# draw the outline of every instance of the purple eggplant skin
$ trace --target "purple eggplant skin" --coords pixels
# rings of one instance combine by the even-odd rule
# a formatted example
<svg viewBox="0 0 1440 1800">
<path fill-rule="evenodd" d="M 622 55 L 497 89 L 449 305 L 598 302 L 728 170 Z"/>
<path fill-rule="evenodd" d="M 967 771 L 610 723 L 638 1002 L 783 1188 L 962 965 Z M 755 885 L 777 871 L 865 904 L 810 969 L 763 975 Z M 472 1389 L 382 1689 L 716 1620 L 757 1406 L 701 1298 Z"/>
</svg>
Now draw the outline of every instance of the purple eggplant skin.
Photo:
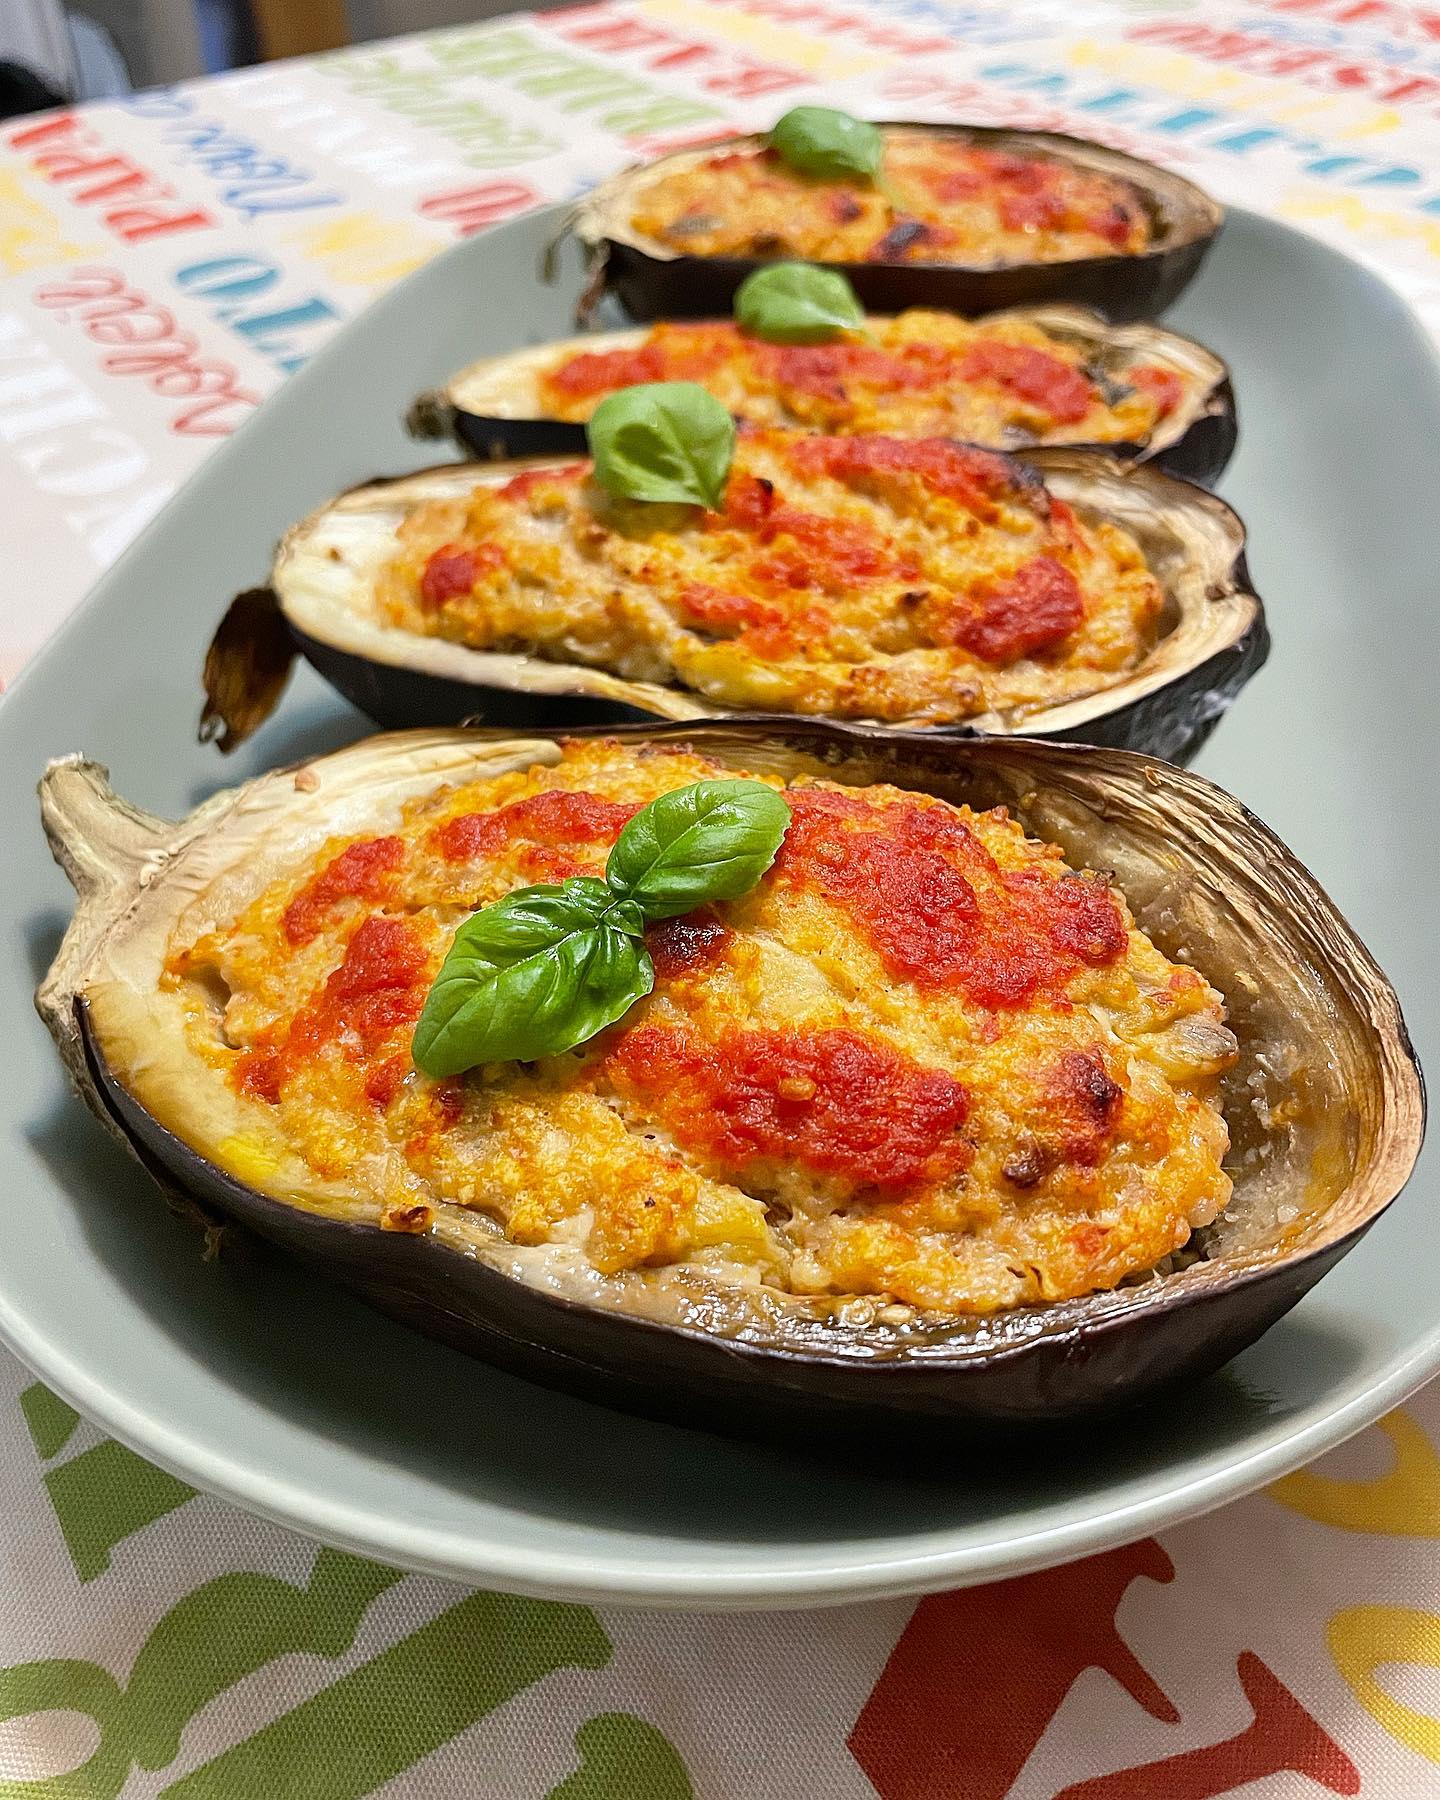
<svg viewBox="0 0 1440 1800">
<path fill-rule="evenodd" d="M 1115 256 L 1056 263 L 1030 263 L 985 270 L 935 264 L 825 263 L 846 276 L 866 311 L 889 314 L 924 305 L 972 317 L 999 309 L 1057 300 L 1093 308 L 1115 324 L 1156 318 L 1176 300 L 1197 274 L 1214 238 L 1134 257 Z M 652 257 L 633 245 L 611 241 L 606 246 L 605 284 L 636 324 L 667 318 L 701 318 L 725 314 L 741 282 L 760 264 L 755 258 Z"/>
<path fill-rule="evenodd" d="M 545 694 L 451 681 L 417 670 L 381 664 L 313 638 L 291 625 L 289 629 L 299 654 L 348 701 L 381 728 L 396 731 L 461 720 L 495 728 L 566 730 L 641 723 L 654 716 L 641 709 L 587 694 Z M 1183 767 L 1194 759 L 1247 683 L 1266 663 L 1272 642 L 1262 609 L 1242 637 L 1149 695 L 1074 728 L 1052 734 L 1057 740 L 1142 752 Z M 972 738 L 983 734 L 965 725 L 923 728 L 937 739 Z M 1251 586 L 1243 558 L 1235 571 L 1241 587 Z M 780 727 L 790 717 L 775 714 L 766 721 Z"/>
<path fill-rule="evenodd" d="M 1156 318 L 1188 287 L 1223 226 L 1223 209 L 1193 184 L 1156 165 L 1071 135 L 980 126 L 884 121 L 881 130 L 913 129 L 962 137 L 996 149 L 1036 153 L 1105 170 L 1128 181 L 1143 199 L 1159 232 L 1155 247 L 1134 257 L 1119 255 L 981 266 L 942 263 L 831 263 L 850 280 L 862 305 L 871 312 L 890 313 L 925 305 L 969 315 L 1056 300 L 1095 308 L 1114 323 Z M 638 170 L 625 170 L 602 185 L 581 207 L 579 234 L 595 256 L 595 274 L 581 303 L 581 323 L 601 291 L 613 292 L 633 321 L 725 315 L 741 282 L 766 259 L 741 257 L 659 256 L 607 230 L 607 212 L 625 210 L 625 187 Z M 741 137 L 708 148 L 755 141 Z"/>
<path fill-rule="evenodd" d="M 322 678 L 370 720 L 385 729 L 406 729 L 461 722 L 512 728 L 522 734 L 532 729 L 563 731 L 578 727 L 641 722 L 654 717 L 641 709 L 586 694 L 548 694 L 448 680 L 425 672 L 379 663 L 316 639 L 290 624 L 288 628 L 297 650 Z"/>
<path fill-rule="evenodd" d="M 538 694 L 512 689 L 447 681 L 426 673 L 379 664 L 312 638 L 290 627 L 298 650 L 320 675 L 348 701 L 384 730 L 399 730 L 460 721 L 499 729 L 565 731 L 644 722 L 654 717 L 641 709 L 586 694 Z M 1053 734 L 1054 740 L 1138 751 L 1183 767 L 1195 758 L 1241 690 L 1267 660 L 1271 639 L 1262 613 L 1244 637 L 1154 693 L 1074 729 Z M 937 739 L 970 739 L 983 735 L 968 725 L 923 728 Z M 765 722 L 783 727 L 790 715 L 768 715 Z"/>
<path fill-rule="evenodd" d="M 453 433 L 474 458 L 481 461 L 518 459 L 533 456 L 570 455 L 589 457 L 589 447 L 586 425 L 579 422 L 538 418 L 528 419 L 506 419 L 457 411 L 453 415 Z"/>
<path fill-rule="evenodd" d="M 1208 410 L 1198 417 L 1179 440 L 1150 456 L 1141 444 L 1116 443 L 1074 446 L 1113 455 L 1122 460 L 1145 460 L 1171 474 L 1208 488 L 1213 487 L 1229 464 L 1238 440 L 1238 425 L 1232 385 L 1228 379 L 1214 390 Z M 474 458 L 483 461 L 551 455 L 588 456 L 589 450 L 585 425 L 572 421 L 536 419 L 507 419 L 455 410 L 450 424 L 455 437 Z"/>
<path fill-rule="evenodd" d="M 1157 453 L 1151 460 L 1168 473 L 1209 489 L 1214 487 L 1229 465 L 1238 443 L 1239 427 L 1232 381 L 1228 378 L 1214 390 L 1209 409 L 1194 422 L 1179 440 Z M 1120 445 L 1112 453 L 1125 457 L 1128 447 Z"/>
<path fill-rule="evenodd" d="M 1112 1415 L 1214 1373 L 1278 1321 L 1363 1236 L 1369 1222 L 1310 1255 L 1279 1263 L 1265 1274 L 1136 1315 L 1071 1324 L 1005 1347 L 1006 1323 L 995 1328 L 1001 1347 L 939 1357 L 817 1353 L 750 1343 L 591 1307 L 534 1289 L 421 1237 L 313 1215 L 263 1196 L 207 1161 L 155 1120 L 114 1077 L 97 1050 L 83 999 L 76 1001 L 77 1022 L 100 1098 L 162 1187 L 176 1186 L 201 1208 L 252 1231 L 390 1317 L 511 1374 L 601 1404 L 671 1423 L 759 1439 L 929 1439 L 1015 1433 Z"/>
<path fill-rule="evenodd" d="M 1053 741 L 1091 744 L 1099 747 L 1136 750 L 1184 768 L 1195 759 L 1243 688 L 1266 665 L 1272 644 L 1264 609 L 1260 609 L 1246 634 L 1154 693 L 1074 730 L 1054 732 Z M 1244 554 L 1234 567 L 1237 584 L 1248 591 L 1253 587 Z"/>
</svg>

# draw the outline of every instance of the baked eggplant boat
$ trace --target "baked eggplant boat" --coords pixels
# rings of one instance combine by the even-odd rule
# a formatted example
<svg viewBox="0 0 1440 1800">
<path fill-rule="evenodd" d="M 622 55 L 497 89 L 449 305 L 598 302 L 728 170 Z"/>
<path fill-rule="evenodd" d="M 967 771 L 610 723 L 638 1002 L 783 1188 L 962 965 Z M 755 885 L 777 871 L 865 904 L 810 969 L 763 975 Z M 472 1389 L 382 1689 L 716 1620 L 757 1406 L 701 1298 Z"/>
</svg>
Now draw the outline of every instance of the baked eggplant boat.
<svg viewBox="0 0 1440 1800">
<path fill-rule="evenodd" d="M 1180 760 L 1193 753 L 1269 648 L 1260 603 L 1247 587 L 1241 522 L 1215 497 L 1154 470 L 1085 451 L 1037 450 L 1025 464 L 951 441 L 742 431 L 718 509 L 619 500 L 598 485 L 585 462 L 452 465 L 353 490 L 292 529 L 278 551 L 269 591 L 244 595 L 220 629 L 207 660 L 204 735 L 220 732 L 222 749 L 241 741 L 275 703 L 294 644 L 351 701 L 385 727 L 452 723 L 469 716 L 522 727 L 653 715 L 680 719 L 748 712 L 805 713 L 1109 742 Z"/>
<path fill-rule="evenodd" d="M 415 436 L 453 438 L 466 453 L 486 459 L 586 452 L 585 424 L 604 395 L 635 382 L 699 380 L 743 423 L 842 433 L 953 437 L 1006 452 L 1045 446 L 1099 447 L 1126 460 L 1153 461 L 1173 474 L 1210 486 L 1232 456 L 1238 432 L 1233 394 L 1226 366 L 1203 346 L 1149 323 L 1112 326 L 1085 308 L 1052 305 L 1016 309 L 973 321 L 917 308 L 893 318 L 869 318 L 865 335 L 822 343 L 771 343 L 726 320 L 656 325 L 527 348 L 471 364 L 438 391 L 419 397 L 408 419 Z"/>
<path fill-rule="evenodd" d="M 37 1003 L 82 1094 L 171 1192 L 261 1232 L 389 1313 L 519 1374 L 623 1406 L 741 1430 L 1037 1422 L 1113 1408 L 1218 1367 L 1281 1315 L 1372 1223 L 1406 1181 L 1423 1135 L 1422 1085 L 1393 991 L 1315 881 L 1258 821 L 1204 780 L 1129 753 L 997 740 L 958 743 L 805 722 L 646 728 L 560 741 L 451 730 L 382 737 L 218 795 L 177 826 L 130 808 L 82 758 L 53 763 L 42 784 L 43 822 L 80 905 Z M 630 960 L 596 952 L 604 915 Z M 546 925 L 575 898 L 592 924 Z"/>
<path fill-rule="evenodd" d="M 613 291 L 634 320 L 705 317 L 726 312 L 736 288 L 756 266 L 781 258 L 799 258 L 841 268 L 868 310 L 885 314 L 923 305 L 969 314 L 1057 299 L 1090 306 L 1117 320 L 1155 317 L 1176 298 L 1197 271 L 1224 220 L 1221 208 L 1201 190 L 1168 170 L 1086 140 L 1055 134 L 961 125 L 880 124 L 874 173 L 819 159 L 812 174 L 788 161 L 770 134 L 738 137 L 629 168 L 597 186 L 573 216 L 573 228 L 592 254 L 592 278 L 581 311 L 585 317 L 600 292 Z"/>
</svg>

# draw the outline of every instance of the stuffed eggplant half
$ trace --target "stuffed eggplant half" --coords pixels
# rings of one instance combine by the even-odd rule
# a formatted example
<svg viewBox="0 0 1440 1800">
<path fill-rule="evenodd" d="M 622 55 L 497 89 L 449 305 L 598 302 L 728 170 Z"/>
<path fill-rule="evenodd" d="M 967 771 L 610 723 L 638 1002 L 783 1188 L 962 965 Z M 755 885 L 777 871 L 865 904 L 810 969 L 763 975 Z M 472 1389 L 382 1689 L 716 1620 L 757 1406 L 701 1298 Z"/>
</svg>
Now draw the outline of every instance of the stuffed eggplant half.
<svg viewBox="0 0 1440 1800">
<path fill-rule="evenodd" d="M 1193 753 L 1269 648 L 1260 603 L 1246 587 L 1243 526 L 1224 504 L 1198 488 L 1091 451 L 1039 450 L 1025 463 L 947 440 L 852 437 L 742 430 L 717 508 L 621 500 L 600 487 L 586 462 L 452 465 L 353 490 L 291 530 L 276 556 L 270 591 L 244 595 L 222 625 L 207 660 L 205 735 L 222 730 L 222 749 L 240 741 L 276 700 L 293 644 L 354 703 L 386 727 L 450 723 L 475 715 L 489 723 L 562 725 L 650 715 L 681 719 L 749 712 L 798 713 L 1105 741 L 1180 760 Z"/>
<path fill-rule="evenodd" d="M 578 208 L 573 227 L 592 253 L 592 281 L 582 313 L 601 290 L 613 291 L 633 319 L 702 317 L 725 312 L 738 285 L 755 267 L 781 258 L 800 258 L 843 269 L 865 306 L 878 313 L 928 305 L 968 314 L 1056 299 L 1092 306 L 1114 319 L 1153 318 L 1174 300 L 1197 271 L 1224 220 L 1220 207 L 1197 187 L 1165 169 L 1100 145 L 1063 135 L 973 126 L 889 123 L 878 126 L 878 158 L 872 174 L 819 159 L 808 173 L 764 135 L 738 137 L 629 168 L 599 185 Z"/>
<path fill-rule="evenodd" d="M 975 321 L 921 309 L 867 321 L 865 332 L 837 342 L 771 343 L 728 320 L 669 323 L 528 348 L 475 363 L 414 405 L 408 423 L 418 437 L 453 437 L 466 453 L 486 458 L 586 452 L 585 424 L 604 396 L 632 383 L 684 379 L 703 383 L 740 422 L 848 434 L 953 437 L 998 450 L 1023 451 L 1040 446 L 1100 447 L 1126 460 L 1148 461 L 1208 486 L 1218 479 L 1234 450 L 1238 430 L 1232 388 L 1224 364 L 1202 345 L 1148 323 L 1113 326 L 1086 309 L 1057 305 L 1017 309 Z"/>
<path fill-rule="evenodd" d="M 271 1238 L 389 1313 L 522 1375 L 624 1406 L 743 1430 L 1036 1422 L 1112 1408 L 1216 1368 L 1269 1326 L 1356 1240 L 1405 1183 L 1423 1134 L 1422 1083 L 1392 989 L 1314 880 L 1261 824 L 1203 779 L 1125 752 L 996 740 L 959 743 L 806 722 L 641 728 L 558 741 L 453 730 L 383 736 L 216 796 L 178 826 L 136 811 L 82 758 L 52 764 L 41 787 L 45 827 L 81 903 L 37 1002 L 81 1092 L 168 1189 Z M 551 927 L 572 896 L 591 922 Z"/>
</svg>

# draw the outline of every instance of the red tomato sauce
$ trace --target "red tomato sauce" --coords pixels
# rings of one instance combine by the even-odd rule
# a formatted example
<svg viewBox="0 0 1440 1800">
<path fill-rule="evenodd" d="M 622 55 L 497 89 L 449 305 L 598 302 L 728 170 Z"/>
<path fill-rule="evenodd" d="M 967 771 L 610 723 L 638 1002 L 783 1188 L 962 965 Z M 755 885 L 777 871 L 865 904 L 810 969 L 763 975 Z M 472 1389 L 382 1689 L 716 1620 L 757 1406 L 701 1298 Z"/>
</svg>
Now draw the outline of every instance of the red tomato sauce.
<svg viewBox="0 0 1440 1800">
<path fill-rule="evenodd" d="M 973 830 L 944 808 L 901 803 L 877 809 L 844 795 L 796 790 L 787 794 L 793 817 L 776 863 L 776 877 L 818 890 L 837 901 L 864 932 L 891 973 L 920 985 L 957 988 L 977 1004 L 992 1009 L 1022 1006 L 1040 990 L 1059 988 L 1082 965 L 1100 966 L 1119 959 L 1128 943 L 1124 921 L 1108 888 L 1098 881 L 1026 871 L 1002 872 Z"/>
<path fill-rule="evenodd" d="M 499 497 L 519 502 L 527 502 L 536 490 L 555 485 L 563 486 L 581 480 L 589 474 L 591 466 L 588 461 L 551 468 L 540 468 L 521 471 L 497 490 Z"/>
<path fill-rule="evenodd" d="M 955 500 L 976 512 L 988 513 L 997 498 L 1021 486 L 1018 466 L 1003 455 L 942 438 L 902 439 L 880 435 L 835 437 L 815 436 L 798 438 L 785 452 L 793 467 L 802 475 L 824 474 L 857 487 L 881 486 L 912 475 L 932 492 Z"/>
<path fill-rule="evenodd" d="M 652 342 L 633 348 L 578 354 L 544 375 L 544 385 L 568 401 L 628 386 L 666 380 L 664 359 L 658 346 Z"/>
<path fill-rule="evenodd" d="M 679 606 L 689 620 L 707 632 L 720 637 L 743 633 L 758 627 L 781 627 L 786 617 L 778 606 L 745 593 L 722 590 L 702 583 L 686 584 L 677 597 Z"/>
<path fill-rule="evenodd" d="M 1154 365 L 1139 365 L 1128 370 L 1129 383 L 1150 395 L 1162 416 L 1174 410 L 1183 397 L 1184 386 L 1180 377 L 1173 372 Z"/>
<path fill-rule="evenodd" d="M 342 899 L 355 898 L 380 901 L 390 893 L 392 878 L 404 862 L 404 842 L 398 837 L 390 836 L 353 843 L 333 859 L 299 891 L 283 913 L 282 926 L 289 941 L 297 946 L 311 941 L 319 934 L 332 908 Z"/>
<path fill-rule="evenodd" d="M 1003 225 L 1010 230 L 1060 230 L 1066 225 L 1069 210 L 1064 200 L 1058 195 L 1041 191 L 1021 191 L 1001 195 L 998 201 L 998 212 Z"/>
<path fill-rule="evenodd" d="M 722 959 L 734 935 L 706 908 L 689 914 L 660 922 L 649 929 L 645 937 L 646 948 L 651 957 L 658 981 L 672 981 L 711 966 Z"/>
<path fill-rule="evenodd" d="M 795 655 L 802 640 L 813 642 L 824 638 L 833 621 L 827 608 L 817 604 L 788 608 L 741 592 L 730 592 L 695 582 L 682 589 L 676 599 L 689 622 L 717 638 L 737 637 L 758 657 L 777 659 Z M 758 564 L 751 564 L 751 575 L 758 578 Z"/>
<path fill-rule="evenodd" d="M 767 479 L 754 476 L 740 469 L 732 469 L 726 488 L 723 512 L 715 523 L 749 529 L 759 529 L 778 504 L 774 484 Z"/>
<path fill-rule="evenodd" d="M 315 1057 L 329 1043 L 340 1041 L 349 1060 L 360 1061 L 372 1055 L 397 1028 L 412 1026 L 422 1011 L 429 982 L 430 958 L 422 940 L 407 921 L 373 915 L 365 919 L 350 940 L 341 964 L 291 1021 L 282 1041 L 262 1042 L 239 1057 L 233 1079 L 240 1092 L 274 1103 L 297 1067 Z"/>
<path fill-rule="evenodd" d="M 1085 604 L 1075 577 L 1053 557 L 1041 556 L 1027 561 L 1010 575 L 972 591 L 965 599 L 975 610 L 958 613 L 950 623 L 949 639 L 982 660 L 1002 665 L 1055 646 L 1084 624 Z"/>
<path fill-rule="evenodd" d="M 949 351 L 937 346 L 910 345 L 893 352 L 862 344 L 838 343 L 808 346 L 772 346 L 755 342 L 751 350 L 759 367 L 782 387 L 801 393 L 843 400 L 850 383 L 861 383 L 882 388 L 931 389 L 943 383 L 953 360 Z"/>
<path fill-rule="evenodd" d="M 411 1066 L 411 1059 L 406 1053 L 397 1053 L 378 1064 L 368 1074 L 365 1084 L 366 1097 L 377 1110 L 385 1111 L 398 1094 Z"/>
<path fill-rule="evenodd" d="M 992 380 L 1027 403 L 1049 414 L 1057 422 L 1074 423 L 1086 417 L 1093 400 L 1092 386 L 1082 373 L 1060 358 L 1030 346 L 1006 343 L 998 340 L 982 340 L 973 344 L 960 359 L 957 372 L 961 380 Z"/>
<path fill-rule="evenodd" d="M 531 845 L 520 857 L 528 872 L 541 872 L 545 879 L 562 879 L 584 867 L 565 857 L 557 859 L 550 852 L 584 846 L 612 844 L 639 807 L 637 803 L 615 803 L 591 793 L 557 789 L 544 791 L 490 812 L 461 814 L 432 831 L 430 841 L 446 861 L 459 862 L 494 859 L 517 840 L 531 840 Z"/>
<path fill-rule="evenodd" d="M 864 581 L 889 577 L 904 580 L 918 580 L 920 569 L 913 556 L 890 545 L 879 531 L 862 522 L 804 512 L 782 506 L 773 509 L 759 532 L 761 544 L 775 546 L 769 553 L 751 561 L 750 574 L 763 586 L 771 588 L 847 590 Z"/>
<path fill-rule="evenodd" d="M 453 599 L 470 593 L 481 576 L 504 568 L 506 560 L 503 551 L 492 543 L 469 548 L 449 543 L 432 553 L 425 566 L 420 583 L 421 600 L 425 606 L 436 608 Z"/>
<path fill-rule="evenodd" d="M 724 1168 L 740 1170 L 760 1158 L 793 1159 L 820 1173 L 837 1176 L 855 1188 L 896 1192 L 944 1179 L 969 1165 L 974 1147 L 960 1135 L 969 1104 L 966 1090 L 947 1073 L 927 1068 L 853 1031 L 733 1030 L 710 1044 L 683 1030 L 644 1025 L 623 1035 L 604 1065 L 620 1092 L 637 1096 L 662 1117 L 680 1143 L 704 1151 Z"/>
<path fill-rule="evenodd" d="M 1086 227 L 1108 241 L 1118 250 L 1123 250 L 1128 244 L 1134 219 L 1129 208 L 1117 202 L 1089 215 L 1084 221 Z"/>
<path fill-rule="evenodd" d="M 629 348 L 579 353 L 541 376 L 541 387 L 564 403 L 639 384 L 680 379 L 700 379 L 722 365 L 735 351 L 739 337 L 735 325 L 729 321 L 689 325 L 660 324 L 645 343 Z"/>
</svg>

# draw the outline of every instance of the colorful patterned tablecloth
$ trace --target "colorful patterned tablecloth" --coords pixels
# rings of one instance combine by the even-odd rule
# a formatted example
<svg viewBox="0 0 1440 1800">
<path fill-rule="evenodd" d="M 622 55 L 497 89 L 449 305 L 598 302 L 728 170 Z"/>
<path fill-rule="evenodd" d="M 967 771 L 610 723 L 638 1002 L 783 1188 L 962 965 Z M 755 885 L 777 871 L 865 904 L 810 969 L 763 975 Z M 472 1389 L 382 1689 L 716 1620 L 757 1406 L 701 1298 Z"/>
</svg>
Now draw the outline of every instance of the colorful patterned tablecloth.
<svg viewBox="0 0 1440 1800">
<path fill-rule="evenodd" d="M 369 1794 L 458 1800 L 1185 1800 L 1215 1795 L 1440 1797 L 1440 1383 L 1311 1470 L 1201 1522 L 1064 1569 L 963 1593 L 816 1613 L 715 1618 L 617 1613 L 458 1590 L 306 1542 L 195 1493 L 95 1431 L 0 1352 L 0 1795 L 55 1800 L 347 1800 Z M 1395 0 L 1294 0 L 1184 7 L 1159 0 L 884 0 L 612 0 L 379 45 L 0 126 L 0 675 L 13 673 L 190 471 L 349 315 L 441 247 L 647 152 L 770 120 L 789 103 L 818 96 L 873 116 L 953 117 L 1077 131 L 1170 163 L 1230 200 L 1263 207 L 1377 264 L 1440 331 L 1440 11 Z"/>
</svg>

